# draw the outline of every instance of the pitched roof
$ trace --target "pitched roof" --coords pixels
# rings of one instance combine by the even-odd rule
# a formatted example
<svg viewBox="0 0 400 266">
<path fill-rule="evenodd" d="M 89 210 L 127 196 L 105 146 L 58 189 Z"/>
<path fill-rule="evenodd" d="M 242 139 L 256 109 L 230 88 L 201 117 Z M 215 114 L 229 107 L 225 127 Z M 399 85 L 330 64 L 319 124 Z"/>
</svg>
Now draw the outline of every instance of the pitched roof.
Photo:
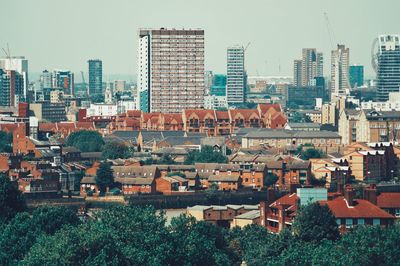
<svg viewBox="0 0 400 266">
<path fill-rule="evenodd" d="M 234 119 L 237 115 L 241 115 L 246 120 L 250 119 L 251 117 L 255 117 L 258 119 L 260 118 L 259 114 L 257 110 L 258 109 L 229 109 L 228 111 L 231 119 Z"/>
<path fill-rule="evenodd" d="M 258 210 L 252 210 L 250 211 L 249 211 L 240 215 L 236 216 L 235 219 L 239 219 L 252 220 L 259 218 L 260 218 L 260 211 Z"/>
<path fill-rule="evenodd" d="M 296 193 L 291 193 L 293 194 L 287 194 L 275 201 L 271 204 L 270 203 L 270 207 L 277 207 L 280 205 L 285 205 L 292 206 L 297 204 L 297 202 L 299 199 Z"/>
<path fill-rule="evenodd" d="M 208 181 L 211 182 L 238 182 L 240 178 L 240 176 L 238 175 L 213 175 L 215 174 L 208 176 Z"/>
<path fill-rule="evenodd" d="M 95 177 L 91 176 L 86 176 L 82 178 L 80 182 L 82 184 L 96 184 L 96 182 Z"/>
<path fill-rule="evenodd" d="M 193 115 L 197 116 L 200 119 L 198 120 L 203 120 L 207 117 L 206 116 L 211 118 L 215 120 L 215 112 L 214 110 L 204 109 L 185 109 L 184 111 L 186 118 L 187 119 L 188 119 Z"/>
<path fill-rule="evenodd" d="M 400 193 L 392 192 L 381 192 L 377 197 L 377 206 L 379 206 L 381 208 L 395 208 L 400 209 Z"/>
<path fill-rule="evenodd" d="M 356 199 L 354 200 L 356 204 L 353 206 L 349 206 L 346 199 L 343 197 L 339 197 L 332 200 L 324 201 L 320 201 L 321 204 L 326 204 L 330 209 L 336 218 L 385 218 L 394 219 L 394 217 L 377 206 L 366 200 Z"/>
<path fill-rule="evenodd" d="M 123 185 L 127 184 L 128 185 L 150 185 L 154 182 L 154 178 L 147 178 L 139 177 L 131 178 L 127 177 L 129 178 L 115 178 L 115 182 L 121 183 Z"/>
</svg>

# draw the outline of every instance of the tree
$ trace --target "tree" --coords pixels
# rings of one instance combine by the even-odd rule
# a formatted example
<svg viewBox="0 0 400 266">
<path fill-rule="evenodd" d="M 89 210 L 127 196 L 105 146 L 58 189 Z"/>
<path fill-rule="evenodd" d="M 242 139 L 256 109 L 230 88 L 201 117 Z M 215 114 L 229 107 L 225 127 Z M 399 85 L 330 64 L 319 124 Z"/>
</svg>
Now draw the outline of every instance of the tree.
<svg viewBox="0 0 400 266">
<path fill-rule="evenodd" d="M 172 219 L 170 228 L 171 236 L 174 242 L 173 243 L 177 263 L 180 265 L 233 265 L 228 247 L 228 244 L 225 238 L 224 233 L 221 228 L 204 221 L 196 221 L 195 217 L 190 217 L 185 215 L 181 215 Z"/>
<path fill-rule="evenodd" d="M 202 146 L 201 151 L 195 150 L 193 150 L 189 152 L 185 161 L 185 164 L 204 163 L 227 163 L 227 157 L 222 154 L 221 152 L 217 151 L 214 150 L 212 146 Z"/>
<path fill-rule="evenodd" d="M 104 95 L 102 94 L 95 94 L 90 96 L 91 100 L 91 102 L 96 103 L 103 103 L 104 101 Z"/>
<path fill-rule="evenodd" d="M 171 155 L 166 153 L 165 155 L 164 153 L 160 159 L 156 161 L 156 163 L 161 164 L 175 164 L 175 162 Z"/>
<path fill-rule="evenodd" d="M 325 156 L 325 155 L 321 150 L 317 149 L 316 149 L 310 144 L 306 145 L 301 145 L 297 147 L 296 152 L 296 153 L 300 155 L 300 158 L 304 160 L 308 160 L 312 158 L 321 158 Z M 303 148 L 306 147 L 308 148 Z"/>
<path fill-rule="evenodd" d="M 96 179 L 96 184 L 101 192 L 104 193 L 106 192 L 107 187 L 111 186 L 114 182 L 114 179 L 113 172 L 109 163 L 103 162 L 102 162 L 96 172 L 96 176 L 95 181 Z"/>
<path fill-rule="evenodd" d="M 26 205 L 25 200 L 22 194 L 18 189 L 17 185 L 13 184 L 7 176 L 3 174 L 0 174 L 0 222 L 4 222 L 9 220 L 13 218 L 18 212 L 22 212 L 26 209 Z"/>
<path fill-rule="evenodd" d="M 80 131 L 74 132 L 70 134 L 65 142 L 67 146 L 73 146 L 83 152 L 99 152 L 101 151 L 104 144 L 104 141 L 102 137 L 97 131 L 82 130 Z"/>
<path fill-rule="evenodd" d="M 132 156 L 132 153 L 129 147 L 122 143 L 116 142 L 117 141 L 113 141 L 105 144 L 102 149 L 102 157 L 105 159 L 115 159 L 119 158 L 124 159 L 128 158 Z"/>
<path fill-rule="evenodd" d="M 19 213 L 1 230 L 0 237 L 0 265 L 14 265 L 25 256 L 33 245 L 36 243 L 37 239 L 44 235 L 51 235 L 53 234 L 65 225 L 75 225 L 79 224 L 79 220 L 74 210 L 64 207 L 53 207 L 46 206 L 37 208 L 31 215 L 25 212 Z"/>
<path fill-rule="evenodd" d="M 293 231 L 296 237 L 303 241 L 308 242 L 319 242 L 323 240 L 337 240 L 339 237 L 339 233 L 335 218 L 329 208 L 325 205 L 321 206 L 318 202 L 314 202 L 303 207 L 301 207 L 293 225 Z"/>
<path fill-rule="evenodd" d="M 4 152 L 11 153 L 12 151 L 12 147 L 13 137 L 12 133 L 7 133 L 3 131 L 0 131 L 0 152 Z"/>
<path fill-rule="evenodd" d="M 272 173 L 268 173 L 266 177 L 265 178 L 264 182 L 264 186 L 268 187 L 275 184 L 278 180 L 280 178 L 276 175 Z"/>
<path fill-rule="evenodd" d="M 182 172 L 171 172 L 167 174 L 168 177 L 175 176 L 179 176 L 183 178 L 186 178 L 186 175 Z"/>
</svg>

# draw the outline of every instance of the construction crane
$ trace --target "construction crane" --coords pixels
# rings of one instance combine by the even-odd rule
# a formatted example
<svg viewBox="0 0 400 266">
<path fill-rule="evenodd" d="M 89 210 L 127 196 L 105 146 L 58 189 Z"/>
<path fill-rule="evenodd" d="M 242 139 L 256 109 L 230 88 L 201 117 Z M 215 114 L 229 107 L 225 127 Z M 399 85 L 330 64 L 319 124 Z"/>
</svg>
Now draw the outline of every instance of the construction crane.
<svg viewBox="0 0 400 266">
<path fill-rule="evenodd" d="M 13 69 L 13 61 L 11 59 L 11 55 L 9 47 L 9 45 L 7 42 L 7 50 L 4 48 L 2 48 L 3 51 L 5 55 L 9 62 L 9 68 Z"/>
<path fill-rule="evenodd" d="M 252 42 L 247 42 L 249 43 L 245 46 L 244 51 L 245 53 L 247 49 L 251 43 Z"/>
<path fill-rule="evenodd" d="M 81 71 L 82 82 L 85 88 L 87 97 L 89 98 L 90 93 L 89 92 L 89 88 L 86 82 L 85 81 L 84 73 L 85 72 Z"/>
</svg>

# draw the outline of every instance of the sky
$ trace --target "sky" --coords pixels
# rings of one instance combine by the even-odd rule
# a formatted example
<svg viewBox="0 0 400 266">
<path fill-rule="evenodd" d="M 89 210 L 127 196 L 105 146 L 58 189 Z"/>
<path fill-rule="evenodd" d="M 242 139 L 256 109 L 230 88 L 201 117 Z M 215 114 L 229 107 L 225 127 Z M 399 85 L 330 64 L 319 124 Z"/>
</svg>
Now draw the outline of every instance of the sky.
<svg viewBox="0 0 400 266">
<path fill-rule="evenodd" d="M 0 0 L 2 11 L 0 17 L 0 48 L 10 47 L 11 56 L 22 55 L 29 59 L 29 72 L 40 72 L 45 69 L 69 69 L 77 73 L 81 71 L 87 72 L 87 59 L 98 58 L 103 60 L 104 79 L 115 74 L 135 77 L 137 65 L 138 28 L 201 28 L 205 30 L 205 68 L 216 73 L 226 73 L 226 47 L 236 44 L 245 46 L 250 43 L 246 51 L 246 68 L 249 75 L 272 75 L 293 76 L 293 60 L 301 58 L 301 48 L 316 48 L 324 53 L 325 60 L 324 75 L 329 76 L 330 51 L 340 42 L 350 48 L 350 63 L 365 65 L 365 76 L 375 77 L 370 63 L 372 42 L 379 34 L 400 33 L 398 14 L 400 7 L 399 0 L 251 0 L 114 0 L 110 1 L 98 0 Z M 331 31 L 328 31 L 324 13 L 327 12 Z M 3 50 L 0 55 L 4 56 Z"/>
</svg>

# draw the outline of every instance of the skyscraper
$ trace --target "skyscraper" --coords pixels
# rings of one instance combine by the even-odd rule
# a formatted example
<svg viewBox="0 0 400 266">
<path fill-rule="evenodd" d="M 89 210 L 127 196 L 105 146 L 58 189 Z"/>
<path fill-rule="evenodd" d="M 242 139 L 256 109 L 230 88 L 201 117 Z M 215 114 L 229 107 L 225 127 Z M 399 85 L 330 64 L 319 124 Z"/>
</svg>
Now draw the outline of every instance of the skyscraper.
<svg viewBox="0 0 400 266">
<path fill-rule="evenodd" d="M 315 48 L 304 48 L 302 51 L 302 86 L 306 86 L 310 85 L 310 83 L 317 75 L 317 53 Z"/>
<path fill-rule="evenodd" d="M 245 101 L 246 79 L 246 74 L 244 64 L 244 46 L 234 46 L 227 49 L 227 81 L 226 92 L 227 100 L 228 104 L 242 103 Z"/>
<path fill-rule="evenodd" d="M 29 82 L 28 77 L 28 60 L 23 56 L 14 56 L 16 57 L 0 58 L 0 68 L 6 71 L 9 70 L 15 71 L 20 75 L 21 75 L 23 79 L 23 83 L 22 84 L 23 88 L 22 92 L 20 92 L 18 96 L 19 100 L 26 100 L 27 96 L 28 86 Z"/>
<path fill-rule="evenodd" d="M 204 103 L 204 94 L 205 90 L 204 77 L 204 30 L 199 29 L 195 30 L 181 30 L 160 28 L 162 29 L 139 30 L 138 63 L 138 105 L 142 111 L 151 112 L 175 113 L 180 112 L 184 109 L 190 109 L 201 108 Z"/>
<path fill-rule="evenodd" d="M 90 95 L 97 94 L 102 94 L 103 90 L 102 71 L 102 61 L 98 59 L 91 59 L 93 60 L 88 60 L 89 70 L 89 93 Z"/>
<path fill-rule="evenodd" d="M 332 50 L 331 55 L 331 96 L 344 96 L 349 95 L 350 91 L 349 82 L 349 48 L 346 48 L 345 45 L 337 45 L 337 50 Z"/>
<path fill-rule="evenodd" d="M 364 85 L 364 66 L 360 65 L 351 65 L 353 66 L 349 66 L 349 79 L 350 85 L 353 89 L 355 87 Z"/>
<path fill-rule="evenodd" d="M 63 89 L 62 90 L 65 95 L 73 95 L 74 93 L 74 73 L 68 70 L 54 70 L 53 77 L 53 88 L 59 89 Z"/>
<path fill-rule="evenodd" d="M 378 101 L 384 101 L 388 100 L 389 92 L 399 92 L 400 86 L 400 52 L 399 35 L 381 35 L 378 37 L 377 72 L 377 97 Z"/>
<path fill-rule="evenodd" d="M 293 81 L 293 85 L 297 87 L 300 87 L 302 84 L 302 60 L 294 60 L 294 68 Z"/>
<path fill-rule="evenodd" d="M 221 96 L 226 96 L 226 85 L 227 79 L 226 75 L 220 74 L 216 74 L 213 76 L 212 87 L 211 85 L 210 95 Z"/>
<path fill-rule="evenodd" d="M 22 95 L 24 87 L 24 80 L 23 75 L 14 70 L 7 70 L 5 71 L 0 68 L 0 107 L 14 107 L 18 106 L 20 99 L 19 95 Z"/>
<path fill-rule="evenodd" d="M 303 87 L 313 85 L 315 77 L 323 77 L 323 53 L 319 52 L 314 48 L 304 48 L 302 51 L 302 60 L 294 60 L 293 74 L 294 74 L 293 78 L 293 82 L 294 86 L 299 87 Z"/>
</svg>

